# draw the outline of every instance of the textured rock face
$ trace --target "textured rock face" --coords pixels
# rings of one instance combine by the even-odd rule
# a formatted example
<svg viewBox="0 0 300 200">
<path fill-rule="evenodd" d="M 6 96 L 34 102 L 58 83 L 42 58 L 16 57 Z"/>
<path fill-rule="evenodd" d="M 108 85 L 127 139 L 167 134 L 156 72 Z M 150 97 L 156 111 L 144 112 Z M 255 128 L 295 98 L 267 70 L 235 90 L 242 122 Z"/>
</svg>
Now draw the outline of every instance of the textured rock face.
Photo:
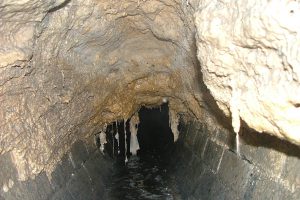
<svg viewBox="0 0 300 200">
<path fill-rule="evenodd" d="M 196 49 L 194 39 L 193 8 L 180 1 L 167 0 L 159 1 L 104 1 L 90 0 L 54 1 L 1 1 L 0 42 L 0 100 L 1 104 L 0 115 L 1 120 L 0 135 L 0 154 L 10 151 L 10 156 L 18 171 L 18 178 L 22 180 L 43 170 L 51 172 L 53 168 L 64 152 L 68 151 L 72 143 L 77 140 L 99 132 L 104 124 L 119 119 L 129 118 L 142 105 L 160 105 L 164 97 L 168 98 L 172 109 L 177 111 L 189 111 L 199 116 L 201 111 L 197 100 L 199 96 L 196 73 L 194 66 L 196 62 Z"/>
<path fill-rule="evenodd" d="M 204 81 L 219 106 L 224 113 L 233 118 L 233 125 L 238 131 L 240 119 L 244 121 L 251 127 L 260 132 L 266 132 L 291 141 L 300 145 L 300 84 L 300 70 L 299 35 L 300 27 L 298 22 L 299 16 L 299 1 L 269 1 L 265 0 L 253 1 L 211 1 L 201 1 L 196 15 L 198 57 L 201 63 Z"/>
<path fill-rule="evenodd" d="M 96 133 L 100 132 L 105 123 L 131 117 L 141 105 L 154 106 L 160 105 L 163 99 L 168 99 L 174 119 L 178 119 L 174 113 L 185 112 L 196 118 L 201 118 L 213 101 L 205 102 L 199 64 L 196 55 L 197 48 L 204 81 L 220 108 L 229 116 L 233 111 L 234 127 L 239 125 L 239 117 L 251 127 L 261 131 L 266 131 L 299 144 L 299 94 L 298 40 L 296 19 L 298 15 L 295 2 L 285 5 L 283 1 L 263 1 L 234 3 L 230 1 L 164 0 L 105 1 L 95 0 L 47 0 L 41 1 L 17 0 L 5 0 L 0 3 L 0 144 L 0 154 L 8 153 L 18 172 L 18 179 L 23 180 L 44 170 L 49 174 L 63 154 L 68 151 L 72 143 Z M 198 36 L 197 47 L 195 40 L 196 31 Z"/>
</svg>

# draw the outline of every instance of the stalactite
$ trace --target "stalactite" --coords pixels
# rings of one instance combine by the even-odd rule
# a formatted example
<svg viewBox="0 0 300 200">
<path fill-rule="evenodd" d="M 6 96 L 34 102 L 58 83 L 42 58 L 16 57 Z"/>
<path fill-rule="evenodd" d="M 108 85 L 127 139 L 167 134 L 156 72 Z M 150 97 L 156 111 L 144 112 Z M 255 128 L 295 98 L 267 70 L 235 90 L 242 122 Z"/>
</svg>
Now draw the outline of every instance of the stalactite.
<svg viewBox="0 0 300 200">
<path fill-rule="evenodd" d="M 120 153 L 120 142 L 119 141 L 120 137 L 118 129 L 118 121 L 116 121 L 116 133 L 115 137 L 117 141 L 117 147 L 118 151 L 117 151 L 119 155 Z"/>
<path fill-rule="evenodd" d="M 112 142 L 113 146 L 112 151 L 112 156 L 114 159 L 114 130 L 112 130 L 111 133 Z M 112 127 L 112 129 L 113 129 L 113 128 Z"/>
<path fill-rule="evenodd" d="M 124 149 L 125 157 L 125 163 L 129 162 L 128 161 L 127 152 L 127 136 L 126 132 L 127 134 L 126 127 L 126 123 L 127 119 L 125 120 L 124 118 L 123 122 L 124 132 L 124 147 L 125 151 Z"/>
<path fill-rule="evenodd" d="M 236 135 L 236 151 L 238 155 L 240 155 L 239 142 L 239 137 L 240 123 L 239 108 L 239 104 L 241 92 L 240 90 L 236 89 L 236 83 L 233 81 L 231 81 L 232 93 L 232 95 L 230 103 L 230 109 L 232 120 L 232 126 Z"/>
<path fill-rule="evenodd" d="M 174 141 L 175 143 L 178 139 L 179 135 L 178 127 L 179 123 L 179 115 L 176 115 L 178 114 L 174 111 L 170 109 L 169 112 L 169 126 L 171 129 L 174 137 Z"/>
<path fill-rule="evenodd" d="M 117 145 L 118 151 L 117 151 L 119 155 L 120 151 L 120 145 L 119 140 L 120 136 L 119 138 L 119 134 L 118 132 L 115 136 L 115 137 L 117 141 Z"/>
<path fill-rule="evenodd" d="M 106 132 L 105 134 L 107 127 L 106 123 L 100 132 L 99 136 L 100 140 L 100 150 L 102 153 L 103 155 L 104 153 L 104 146 L 107 142 L 106 136 Z"/>
<path fill-rule="evenodd" d="M 131 134 L 130 145 L 130 152 L 134 155 L 136 155 L 137 151 L 138 149 L 139 151 L 139 145 L 137 137 L 138 126 L 139 122 L 139 117 L 137 112 L 135 115 L 134 114 L 130 120 L 130 130 Z"/>
</svg>

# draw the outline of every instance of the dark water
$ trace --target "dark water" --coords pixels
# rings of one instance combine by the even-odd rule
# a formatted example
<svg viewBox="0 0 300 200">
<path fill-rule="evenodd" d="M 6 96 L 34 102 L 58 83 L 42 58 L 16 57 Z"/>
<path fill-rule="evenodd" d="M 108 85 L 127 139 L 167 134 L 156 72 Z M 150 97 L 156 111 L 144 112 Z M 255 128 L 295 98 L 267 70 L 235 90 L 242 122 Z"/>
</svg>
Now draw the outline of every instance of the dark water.
<svg viewBox="0 0 300 200">
<path fill-rule="evenodd" d="M 125 166 L 120 164 L 116 164 L 114 171 L 115 171 L 110 184 L 107 192 L 108 196 L 107 199 L 112 200 L 180 200 L 181 198 L 178 192 L 176 184 L 175 177 L 172 176 L 167 169 L 167 165 L 163 163 L 163 158 L 156 154 L 147 154 L 140 157 L 136 156 L 131 156 Z"/>
</svg>

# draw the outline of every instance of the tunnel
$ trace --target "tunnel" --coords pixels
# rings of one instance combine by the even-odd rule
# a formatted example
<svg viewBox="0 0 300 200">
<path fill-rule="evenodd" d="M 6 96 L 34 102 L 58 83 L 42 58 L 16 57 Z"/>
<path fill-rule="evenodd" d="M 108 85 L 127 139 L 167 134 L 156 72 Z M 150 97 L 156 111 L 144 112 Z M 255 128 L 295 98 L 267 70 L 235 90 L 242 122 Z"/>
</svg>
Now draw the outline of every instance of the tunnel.
<svg viewBox="0 0 300 200">
<path fill-rule="evenodd" d="M 299 1 L 253 0 L 236 1 L 230 0 L 122 0 L 2 0 L 0 7 L 0 200 L 56 200 L 165 199 L 186 200 L 219 199 L 300 199 L 300 194 L 300 50 Z"/>
</svg>

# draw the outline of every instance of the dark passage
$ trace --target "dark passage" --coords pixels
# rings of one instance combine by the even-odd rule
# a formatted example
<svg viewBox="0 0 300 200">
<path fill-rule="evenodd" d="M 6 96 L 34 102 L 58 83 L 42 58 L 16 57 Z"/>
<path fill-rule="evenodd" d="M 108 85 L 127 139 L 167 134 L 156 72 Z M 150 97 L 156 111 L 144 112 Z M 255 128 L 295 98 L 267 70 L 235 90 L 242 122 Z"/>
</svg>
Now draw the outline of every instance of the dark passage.
<svg viewBox="0 0 300 200">
<path fill-rule="evenodd" d="M 118 162 L 115 163 L 115 168 L 111 183 L 109 185 L 107 193 L 107 199 L 118 199 L 122 200 L 133 199 L 181 199 L 176 186 L 175 179 L 169 172 L 168 165 L 171 151 L 174 147 L 173 136 L 171 129 L 169 127 L 168 104 L 164 104 L 158 108 L 148 108 L 142 107 L 139 112 L 140 123 L 138 127 L 138 133 L 137 135 L 140 148 L 137 155 L 131 155 L 129 151 L 126 152 L 129 161 L 125 163 L 125 149 L 129 150 L 130 136 L 128 125 L 128 123 L 126 123 L 127 148 L 125 148 L 124 140 L 125 136 L 124 127 L 124 123 L 118 123 L 118 134 L 121 135 L 116 137 L 120 139 L 119 146 L 121 147 L 114 149 L 114 153 L 112 153 L 112 149 L 106 149 L 110 152 L 110 155 L 118 157 Z M 112 139 L 107 146 L 117 146 L 118 141 L 111 136 Z M 114 127 L 110 127 L 110 135 L 115 134 Z M 119 154 L 115 153 L 119 150 Z"/>
<path fill-rule="evenodd" d="M 172 147 L 174 143 L 173 140 L 173 135 L 171 130 L 169 126 L 169 117 L 168 112 L 169 114 L 168 104 L 165 103 L 158 108 L 148 108 L 142 107 L 139 112 L 140 123 L 138 129 L 138 139 L 140 146 L 140 153 L 148 153 L 161 154 L 168 149 Z"/>
</svg>

